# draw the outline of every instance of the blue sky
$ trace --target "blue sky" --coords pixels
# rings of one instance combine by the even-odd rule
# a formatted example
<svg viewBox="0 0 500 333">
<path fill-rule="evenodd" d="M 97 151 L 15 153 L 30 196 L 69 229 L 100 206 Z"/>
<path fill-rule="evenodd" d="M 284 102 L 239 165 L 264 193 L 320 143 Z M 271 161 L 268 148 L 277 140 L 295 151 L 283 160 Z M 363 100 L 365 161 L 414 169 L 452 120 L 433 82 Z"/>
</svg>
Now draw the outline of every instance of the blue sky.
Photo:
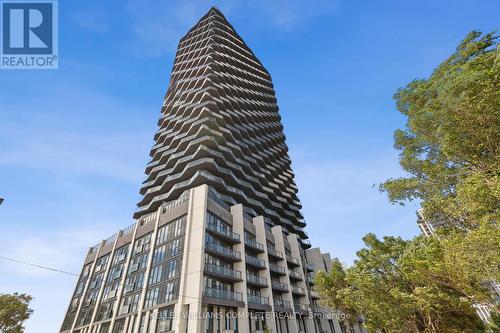
<svg viewBox="0 0 500 333">
<path fill-rule="evenodd" d="M 499 1 L 351 1 L 337 0 L 301 1 L 297 0 L 209 1 L 129 1 L 63 1 L 59 3 L 60 69 L 51 71 L 0 71 L 0 195 L 6 199 L 0 210 L 1 237 L 0 254 L 78 273 L 87 248 L 132 223 L 131 217 L 139 196 L 138 192 L 170 73 L 177 41 L 214 3 L 218 6 L 271 73 L 277 94 L 310 237 L 313 244 L 349 263 L 354 259 L 356 250 L 362 246 L 361 237 L 368 232 L 412 237 L 418 233 L 415 223 L 415 205 L 393 206 L 374 186 L 388 177 L 402 175 L 393 145 L 393 131 L 406 122 L 395 110 L 392 96 L 397 89 L 414 79 L 428 76 L 434 67 L 451 53 L 462 38 L 473 29 L 488 31 L 498 29 Z M 27 292 L 34 296 L 33 306 L 35 313 L 27 324 L 27 333 L 53 332 L 58 330 L 75 284 L 73 277 L 0 261 L 0 292 Z"/>
</svg>

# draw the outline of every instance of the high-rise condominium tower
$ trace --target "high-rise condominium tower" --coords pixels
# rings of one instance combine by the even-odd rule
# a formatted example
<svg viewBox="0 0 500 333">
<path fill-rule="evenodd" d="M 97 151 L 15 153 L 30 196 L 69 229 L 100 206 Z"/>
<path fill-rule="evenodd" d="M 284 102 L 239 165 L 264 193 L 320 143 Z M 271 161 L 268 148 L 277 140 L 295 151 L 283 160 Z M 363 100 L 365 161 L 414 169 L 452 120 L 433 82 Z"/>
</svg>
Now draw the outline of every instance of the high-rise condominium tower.
<svg viewBox="0 0 500 333">
<path fill-rule="evenodd" d="M 150 161 L 146 168 L 147 177 L 141 188 L 142 199 L 134 216 L 136 223 L 90 248 L 60 332 L 96 333 L 209 332 L 263 332 L 266 328 L 273 332 L 341 332 L 339 323 L 333 316 L 320 318 L 311 315 L 328 312 L 315 304 L 319 295 L 313 291 L 311 275 L 316 265 L 307 262 L 306 251 L 310 246 L 305 231 L 293 173 L 270 75 L 218 9 L 213 8 L 180 40 L 153 147 Z"/>
</svg>

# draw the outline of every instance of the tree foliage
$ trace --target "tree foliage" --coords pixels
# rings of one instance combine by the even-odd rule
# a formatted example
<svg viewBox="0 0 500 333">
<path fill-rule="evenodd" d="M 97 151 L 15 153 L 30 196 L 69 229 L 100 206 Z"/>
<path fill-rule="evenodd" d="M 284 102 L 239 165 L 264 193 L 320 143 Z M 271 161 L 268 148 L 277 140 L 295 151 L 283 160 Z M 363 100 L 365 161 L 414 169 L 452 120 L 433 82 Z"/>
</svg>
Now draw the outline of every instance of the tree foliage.
<svg viewBox="0 0 500 333">
<path fill-rule="evenodd" d="M 20 333 L 24 332 L 23 324 L 30 316 L 33 312 L 33 310 L 29 308 L 29 304 L 32 299 L 30 295 L 14 293 L 15 294 L 0 294 L 0 333 Z"/>
<path fill-rule="evenodd" d="M 491 296 L 483 282 L 498 274 L 498 263 L 500 235 L 492 232 L 493 225 L 485 225 L 470 233 L 453 232 L 430 238 L 420 236 L 407 241 L 397 237 L 385 237 L 381 241 L 371 233 L 362 238 L 367 246 L 356 253 L 358 258 L 353 266 L 345 269 L 336 260 L 330 273 L 321 272 L 317 275 L 316 282 L 318 290 L 327 305 L 348 313 L 362 313 L 365 319 L 365 325 L 370 329 L 380 329 L 389 332 L 481 332 L 484 328 L 472 305 L 477 302 L 492 301 Z M 462 256 L 466 251 L 468 255 Z"/>
<path fill-rule="evenodd" d="M 469 228 L 477 226 L 482 221 L 498 221 L 500 216 L 500 49 L 497 36 L 493 33 L 484 34 L 473 30 L 461 43 L 455 53 L 438 66 L 428 79 L 415 80 L 405 87 L 398 90 L 394 97 L 399 111 L 408 118 L 406 128 L 395 131 L 395 146 L 400 152 L 400 165 L 409 173 L 408 177 L 387 180 L 380 188 L 388 193 L 390 201 L 394 203 L 403 203 L 410 200 L 421 199 L 426 218 Z"/>
</svg>

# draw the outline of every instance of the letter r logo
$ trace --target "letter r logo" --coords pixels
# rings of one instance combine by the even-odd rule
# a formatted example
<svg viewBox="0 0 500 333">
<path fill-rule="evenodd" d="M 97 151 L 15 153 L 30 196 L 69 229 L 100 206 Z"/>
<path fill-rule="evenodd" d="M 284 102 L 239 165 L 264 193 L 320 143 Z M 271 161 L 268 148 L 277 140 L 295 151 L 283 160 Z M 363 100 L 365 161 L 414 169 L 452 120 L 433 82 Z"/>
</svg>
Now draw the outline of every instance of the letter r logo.
<svg viewBox="0 0 500 333">
<path fill-rule="evenodd" d="M 12 1 L 12 2 L 2 2 L 2 28 L 3 54 L 52 54 L 53 48 L 53 4 L 49 2 L 22 2 Z"/>
</svg>

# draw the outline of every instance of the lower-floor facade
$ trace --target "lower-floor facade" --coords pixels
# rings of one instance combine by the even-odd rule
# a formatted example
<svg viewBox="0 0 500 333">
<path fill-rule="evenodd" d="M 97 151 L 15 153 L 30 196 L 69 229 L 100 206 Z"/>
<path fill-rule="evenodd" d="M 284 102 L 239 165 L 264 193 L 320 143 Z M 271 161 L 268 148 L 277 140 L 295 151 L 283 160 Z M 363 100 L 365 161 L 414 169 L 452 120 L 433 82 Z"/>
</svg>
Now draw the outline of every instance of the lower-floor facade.
<svg viewBox="0 0 500 333">
<path fill-rule="evenodd" d="M 301 237 L 273 224 L 263 216 L 253 216 L 241 205 L 228 206 L 214 189 L 206 185 L 200 185 L 185 192 L 176 200 L 164 204 L 154 213 L 143 217 L 131 226 L 90 248 L 60 331 L 76 333 L 135 333 L 172 332 L 205 333 L 240 332 L 315 333 L 365 332 L 361 325 L 349 326 L 340 314 L 319 304 L 320 297 L 314 290 L 314 272 L 320 270 L 328 270 L 328 256 L 313 248 Z"/>
</svg>

